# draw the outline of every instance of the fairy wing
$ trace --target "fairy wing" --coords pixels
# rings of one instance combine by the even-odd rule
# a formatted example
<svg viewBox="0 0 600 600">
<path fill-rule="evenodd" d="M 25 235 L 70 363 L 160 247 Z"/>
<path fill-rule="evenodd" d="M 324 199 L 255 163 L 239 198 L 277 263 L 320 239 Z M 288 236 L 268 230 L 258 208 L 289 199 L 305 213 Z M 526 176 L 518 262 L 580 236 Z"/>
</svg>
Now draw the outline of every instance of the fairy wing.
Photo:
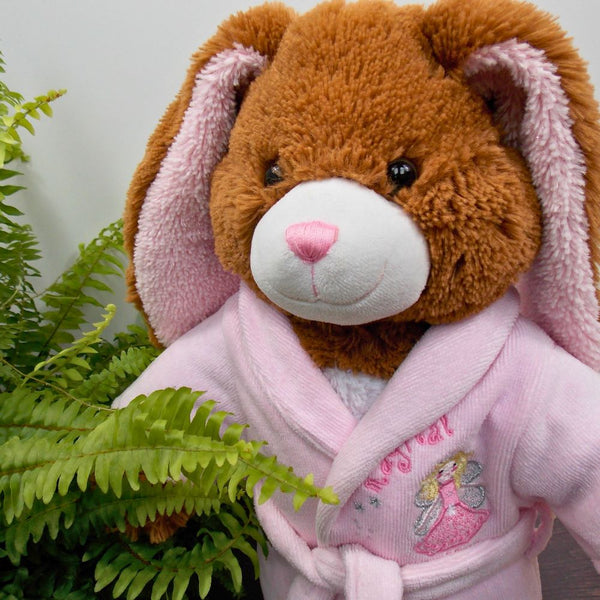
<svg viewBox="0 0 600 600">
<path fill-rule="evenodd" d="M 421 490 L 416 494 L 415 501 L 415 505 L 420 508 L 427 508 L 431 506 L 435 501 L 435 497 L 434 499 L 429 499 L 423 495 L 422 490 Z"/>
<path fill-rule="evenodd" d="M 470 483 L 476 479 L 482 473 L 483 468 L 479 462 L 473 461 L 468 461 L 464 472 L 461 477 L 461 485 L 465 485 Z"/>
<path fill-rule="evenodd" d="M 423 509 L 420 516 L 415 523 L 414 530 L 416 535 L 423 536 L 427 534 L 440 515 L 442 508 L 442 501 L 439 495 L 433 500 L 425 500 L 418 493 L 415 502 L 417 505 Z"/>
<path fill-rule="evenodd" d="M 484 503 L 486 495 L 484 486 L 465 485 L 457 490 L 459 498 L 463 503 L 472 508 L 478 508 Z"/>
</svg>

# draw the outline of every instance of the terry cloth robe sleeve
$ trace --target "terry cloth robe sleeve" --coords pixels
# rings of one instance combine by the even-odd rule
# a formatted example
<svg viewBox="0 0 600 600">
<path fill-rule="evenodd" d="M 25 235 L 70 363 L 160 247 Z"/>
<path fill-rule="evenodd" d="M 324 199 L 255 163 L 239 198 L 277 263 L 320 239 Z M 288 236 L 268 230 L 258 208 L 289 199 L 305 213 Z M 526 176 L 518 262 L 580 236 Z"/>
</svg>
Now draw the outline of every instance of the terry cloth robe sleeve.
<svg viewBox="0 0 600 600">
<path fill-rule="evenodd" d="M 243 422 L 236 401 L 237 395 L 235 381 L 232 371 L 232 364 L 227 355 L 223 323 L 226 311 L 224 306 L 221 310 L 191 330 L 162 352 L 130 387 L 125 390 L 113 403 L 113 408 L 121 408 L 127 405 L 132 399 L 141 394 L 149 395 L 153 391 L 171 387 L 175 388 L 188 387 L 195 391 L 207 392 L 198 400 L 202 402 L 209 399 L 217 401 L 217 409 L 234 413 L 234 420 Z"/>
<path fill-rule="evenodd" d="M 545 500 L 591 558 L 597 571 L 600 572 L 600 376 L 595 372 L 556 346 L 552 351 L 536 360 L 540 394 L 536 398 L 528 398 L 529 412 L 523 414 L 523 431 L 514 456 L 513 469 L 513 484 L 515 492 L 526 501 Z"/>
</svg>

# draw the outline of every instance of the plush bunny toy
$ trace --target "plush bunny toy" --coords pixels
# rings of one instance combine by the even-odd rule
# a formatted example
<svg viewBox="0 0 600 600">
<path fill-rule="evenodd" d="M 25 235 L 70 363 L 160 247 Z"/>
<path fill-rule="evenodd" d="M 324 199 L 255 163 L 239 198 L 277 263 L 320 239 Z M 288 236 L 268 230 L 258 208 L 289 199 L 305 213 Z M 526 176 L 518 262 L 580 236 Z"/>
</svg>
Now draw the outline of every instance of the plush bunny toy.
<svg viewBox="0 0 600 600">
<path fill-rule="evenodd" d="M 597 111 L 583 62 L 552 18 L 528 4 L 509 0 L 442 0 L 427 9 L 378 0 L 332 1 L 299 17 L 280 4 L 267 4 L 230 18 L 194 57 L 186 81 L 155 132 L 133 181 L 126 213 L 126 239 L 134 263 L 129 273 L 132 296 L 165 351 L 115 404 L 121 407 L 137 394 L 171 386 L 200 389 L 249 427 L 249 437 L 268 440 L 268 449 L 300 474 L 314 472 L 316 484 L 333 486 L 341 501 L 338 506 L 310 503 L 295 513 L 288 496 L 279 495 L 256 509 L 273 547 L 262 567 L 261 582 L 267 600 L 540 599 L 536 557 L 547 541 L 554 510 L 600 569 L 600 341 L 598 279 L 600 208 L 600 131 Z"/>
</svg>

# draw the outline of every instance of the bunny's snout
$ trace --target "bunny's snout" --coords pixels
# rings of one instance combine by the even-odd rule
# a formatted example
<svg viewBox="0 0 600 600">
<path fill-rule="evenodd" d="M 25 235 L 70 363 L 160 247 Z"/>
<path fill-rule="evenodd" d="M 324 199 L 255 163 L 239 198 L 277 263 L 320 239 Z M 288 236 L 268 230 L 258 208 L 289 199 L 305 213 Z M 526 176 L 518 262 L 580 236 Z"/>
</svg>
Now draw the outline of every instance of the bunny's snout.
<svg viewBox="0 0 600 600">
<path fill-rule="evenodd" d="M 258 224 L 253 235 L 250 260 L 252 273 L 257 285 L 274 304 L 301 318 L 341 325 L 353 325 L 370 322 L 397 314 L 408 308 L 418 300 L 427 282 L 430 269 L 428 244 L 418 227 L 401 207 L 387 200 L 372 190 L 350 180 L 336 179 L 303 182 L 296 186 L 267 211 Z"/>
</svg>

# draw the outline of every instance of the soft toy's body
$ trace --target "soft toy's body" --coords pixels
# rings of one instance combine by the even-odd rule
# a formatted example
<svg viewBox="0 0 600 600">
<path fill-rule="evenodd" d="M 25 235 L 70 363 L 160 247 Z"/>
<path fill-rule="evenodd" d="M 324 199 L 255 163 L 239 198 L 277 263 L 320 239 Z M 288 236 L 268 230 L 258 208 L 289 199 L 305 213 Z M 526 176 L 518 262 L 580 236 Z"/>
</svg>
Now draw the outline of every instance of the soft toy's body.
<svg viewBox="0 0 600 600">
<path fill-rule="evenodd" d="M 540 597 L 536 557 L 549 538 L 551 506 L 600 568 L 600 376 L 600 332 L 594 270 L 599 207 L 598 116 L 582 63 L 551 19 L 525 4 L 474 0 L 466 14 L 462 1 L 444 0 L 428 10 L 376 1 L 328 3 L 299 18 L 280 5 L 267 5 L 231 19 L 195 58 L 187 82 L 155 133 L 131 189 L 126 232 L 133 258 L 132 293 L 166 351 L 116 403 L 122 405 L 138 394 L 169 386 L 202 389 L 240 422 L 250 423 L 249 436 L 269 440 L 269 450 L 300 473 L 314 472 L 316 484 L 333 486 L 342 501 L 338 507 L 308 503 L 296 514 L 288 497 L 278 496 L 256 510 L 274 547 L 260 574 L 266 600 L 286 599 L 515 598 L 533 600 Z"/>
<path fill-rule="evenodd" d="M 366 415 L 358 422 L 299 344 L 286 319 L 245 288 L 219 312 L 170 347 L 134 386 L 132 395 L 167 386 L 204 387 L 241 421 L 252 423 L 251 436 L 269 440 L 269 450 L 302 473 L 313 472 L 318 483 L 332 485 L 341 498 L 343 507 L 319 507 L 309 502 L 300 512 L 294 512 L 290 498 L 278 497 L 257 510 L 274 548 L 261 572 L 266 599 L 334 598 L 333 590 L 346 590 L 347 599 L 402 598 L 402 581 L 408 598 L 517 598 L 524 600 L 540 598 L 535 556 L 545 546 L 548 522 L 533 535 L 538 496 L 546 498 L 594 557 L 600 557 L 599 486 L 595 472 L 598 450 L 598 381 L 596 374 L 556 347 L 538 328 L 519 317 L 517 295 L 511 294 L 477 316 L 455 325 L 432 327 L 413 350 Z M 438 474 L 449 461 L 456 462 L 460 452 L 467 453 L 472 481 Z M 426 497 L 423 484 L 431 473 L 439 478 L 439 488 Z M 308 550 L 318 545 L 339 550 Z M 294 581 L 294 594 L 287 593 Z"/>
</svg>

